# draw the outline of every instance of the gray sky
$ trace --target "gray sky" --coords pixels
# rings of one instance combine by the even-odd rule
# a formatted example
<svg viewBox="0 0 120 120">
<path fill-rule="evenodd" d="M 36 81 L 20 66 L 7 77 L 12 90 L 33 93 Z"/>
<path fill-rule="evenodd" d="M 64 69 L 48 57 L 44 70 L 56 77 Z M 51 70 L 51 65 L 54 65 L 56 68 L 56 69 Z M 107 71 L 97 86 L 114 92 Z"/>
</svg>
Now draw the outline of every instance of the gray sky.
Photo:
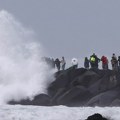
<svg viewBox="0 0 120 120">
<path fill-rule="evenodd" d="M 112 53 L 116 53 L 116 55 L 120 55 L 120 0 L 0 0 L 0 7 L 1 11 L 2 9 L 6 10 L 12 14 L 26 27 L 31 28 L 35 31 L 38 36 L 40 43 L 42 43 L 49 53 L 50 57 L 54 57 L 54 58 L 58 57 L 60 58 L 63 56 L 68 59 L 73 57 L 82 58 L 86 56 L 90 56 L 92 53 L 96 53 L 100 58 L 102 54 L 103 55 L 106 55 L 111 57 Z"/>
</svg>

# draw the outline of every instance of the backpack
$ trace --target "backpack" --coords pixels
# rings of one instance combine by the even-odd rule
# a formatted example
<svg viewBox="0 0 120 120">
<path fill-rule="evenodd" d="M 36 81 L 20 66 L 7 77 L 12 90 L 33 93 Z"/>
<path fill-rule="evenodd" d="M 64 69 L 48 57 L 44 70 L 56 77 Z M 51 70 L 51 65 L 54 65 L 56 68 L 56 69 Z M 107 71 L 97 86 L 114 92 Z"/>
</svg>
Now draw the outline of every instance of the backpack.
<svg viewBox="0 0 120 120">
<path fill-rule="evenodd" d="M 91 56 L 90 61 L 90 62 L 94 63 L 96 59 L 94 58 L 96 57 Z"/>
</svg>

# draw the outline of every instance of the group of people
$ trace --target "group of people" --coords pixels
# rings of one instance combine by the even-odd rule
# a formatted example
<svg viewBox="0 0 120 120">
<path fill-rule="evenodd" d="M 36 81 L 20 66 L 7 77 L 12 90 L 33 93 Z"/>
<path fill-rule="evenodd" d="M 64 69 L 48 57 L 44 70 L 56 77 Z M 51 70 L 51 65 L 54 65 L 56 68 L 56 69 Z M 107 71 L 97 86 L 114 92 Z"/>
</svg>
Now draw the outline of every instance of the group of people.
<svg viewBox="0 0 120 120">
<path fill-rule="evenodd" d="M 59 61 L 58 57 L 54 62 L 56 66 L 58 71 L 61 70 L 65 70 L 66 62 L 65 58 L 63 56 L 61 61 L 60 59 Z M 78 68 L 78 60 L 75 58 L 73 58 L 71 62 L 72 64 L 72 66 L 75 66 L 73 67 Z"/>
<path fill-rule="evenodd" d="M 65 70 L 66 61 L 65 60 L 63 56 L 61 60 L 58 59 L 60 58 L 56 58 L 55 60 L 52 58 L 53 59 L 47 58 L 46 63 L 52 68 L 57 68 L 58 71 L 63 70 Z"/>
<path fill-rule="evenodd" d="M 85 57 L 84 62 L 84 67 L 87 69 L 92 68 L 96 68 L 98 69 L 100 61 L 101 63 L 102 61 L 102 68 L 103 70 L 107 70 L 108 68 L 108 64 L 109 62 L 107 57 L 103 55 L 101 58 L 98 58 L 96 54 L 94 53 L 89 57 L 91 58 Z M 45 58 L 45 61 L 53 68 L 57 68 L 58 71 L 63 70 L 65 70 L 66 65 L 66 61 L 64 57 L 62 57 L 60 61 L 59 58 L 56 58 L 55 61 L 52 57 L 52 59 L 48 58 Z M 118 56 L 118 59 L 114 53 L 113 54 L 111 58 L 111 62 L 110 60 L 112 66 L 112 70 L 116 70 L 116 71 L 120 70 L 120 56 Z M 78 60 L 75 58 L 74 57 L 71 61 L 73 67 L 74 65 L 76 69 L 78 66 Z"/>
<path fill-rule="evenodd" d="M 89 60 L 86 56 L 84 62 L 84 66 L 86 69 L 90 69 L 89 68 L 91 65 L 91 68 L 98 68 L 99 66 L 99 62 L 102 61 L 102 68 L 104 69 L 108 69 L 108 58 L 106 56 L 102 56 L 101 59 L 97 57 L 97 56 L 94 52 L 93 55 L 90 56 L 90 58 Z M 90 63 L 90 66 L 89 65 Z"/>
<path fill-rule="evenodd" d="M 94 52 L 93 55 L 90 56 L 90 58 L 89 60 L 86 56 L 84 62 L 84 66 L 86 69 L 90 69 L 89 68 L 91 65 L 91 68 L 98 68 L 99 63 L 101 60 L 102 64 L 102 69 L 107 70 L 108 68 L 108 64 L 109 62 L 107 57 L 105 56 L 100 57 L 102 58 L 98 58 L 96 54 Z M 113 54 L 111 60 L 112 70 L 116 70 L 116 71 L 120 70 L 120 56 L 118 56 L 118 59 L 114 53 Z M 90 66 L 89 65 L 90 63 Z"/>
<path fill-rule="evenodd" d="M 57 59 L 59 58 L 54 59 L 56 60 L 54 61 L 58 71 L 59 71 L 61 67 L 62 70 L 66 70 L 65 69 L 66 62 L 64 57 L 62 57 L 62 60 Z"/>
<path fill-rule="evenodd" d="M 57 68 L 58 71 L 62 70 L 66 70 L 65 69 L 66 62 L 63 56 L 61 59 L 60 61 L 59 58 L 57 58 L 54 60 L 53 58 L 43 57 L 42 60 L 46 63 L 52 68 Z"/>
</svg>

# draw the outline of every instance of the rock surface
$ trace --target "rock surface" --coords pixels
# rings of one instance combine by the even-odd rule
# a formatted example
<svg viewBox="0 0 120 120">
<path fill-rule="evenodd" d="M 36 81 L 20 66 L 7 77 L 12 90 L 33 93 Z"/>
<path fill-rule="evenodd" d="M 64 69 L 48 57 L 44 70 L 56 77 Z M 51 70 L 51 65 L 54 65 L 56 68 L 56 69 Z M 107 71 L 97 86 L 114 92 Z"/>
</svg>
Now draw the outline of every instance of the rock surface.
<svg viewBox="0 0 120 120">
<path fill-rule="evenodd" d="M 108 120 L 108 119 L 104 117 L 100 114 L 98 113 L 96 113 L 92 115 L 87 118 L 86 120 Z"/>
<path fill-rule="evenodd" d="M 48 95 L 42 94 L 36 96 L 32 101 L 28 100 L 22 100 L 18 102 L 14 101 L 10 101 L 9 104 L 14 104 L 33 105 L 43 105 L 47 106 L 52 105 L 58 105 L 77 106 L 120 106 L 120 72 L 111 70 L 107 70 L 91 69 L 88 70 L 83 68 L 76 69 L 73 67 L 69 68 L 69 69 L 55 73 L 55 81 L 50 84 L 48 88 Z"/>
</svg>

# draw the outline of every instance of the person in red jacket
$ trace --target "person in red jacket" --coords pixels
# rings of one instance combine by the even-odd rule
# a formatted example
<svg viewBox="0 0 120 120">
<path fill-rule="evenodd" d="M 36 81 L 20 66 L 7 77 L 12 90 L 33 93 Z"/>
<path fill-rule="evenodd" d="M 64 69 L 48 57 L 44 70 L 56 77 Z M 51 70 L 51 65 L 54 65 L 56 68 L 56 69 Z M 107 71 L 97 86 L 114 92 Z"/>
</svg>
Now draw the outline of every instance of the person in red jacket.
<svg viewBox="0 0 120 120">
<path fill-rule="evenodd" d="M 109 69 L 108 68 L 108 60 L 106 56 L 102 56 L 101 58 L 102 64 L 102 68 L 105 70 Z"/>
</svg>

